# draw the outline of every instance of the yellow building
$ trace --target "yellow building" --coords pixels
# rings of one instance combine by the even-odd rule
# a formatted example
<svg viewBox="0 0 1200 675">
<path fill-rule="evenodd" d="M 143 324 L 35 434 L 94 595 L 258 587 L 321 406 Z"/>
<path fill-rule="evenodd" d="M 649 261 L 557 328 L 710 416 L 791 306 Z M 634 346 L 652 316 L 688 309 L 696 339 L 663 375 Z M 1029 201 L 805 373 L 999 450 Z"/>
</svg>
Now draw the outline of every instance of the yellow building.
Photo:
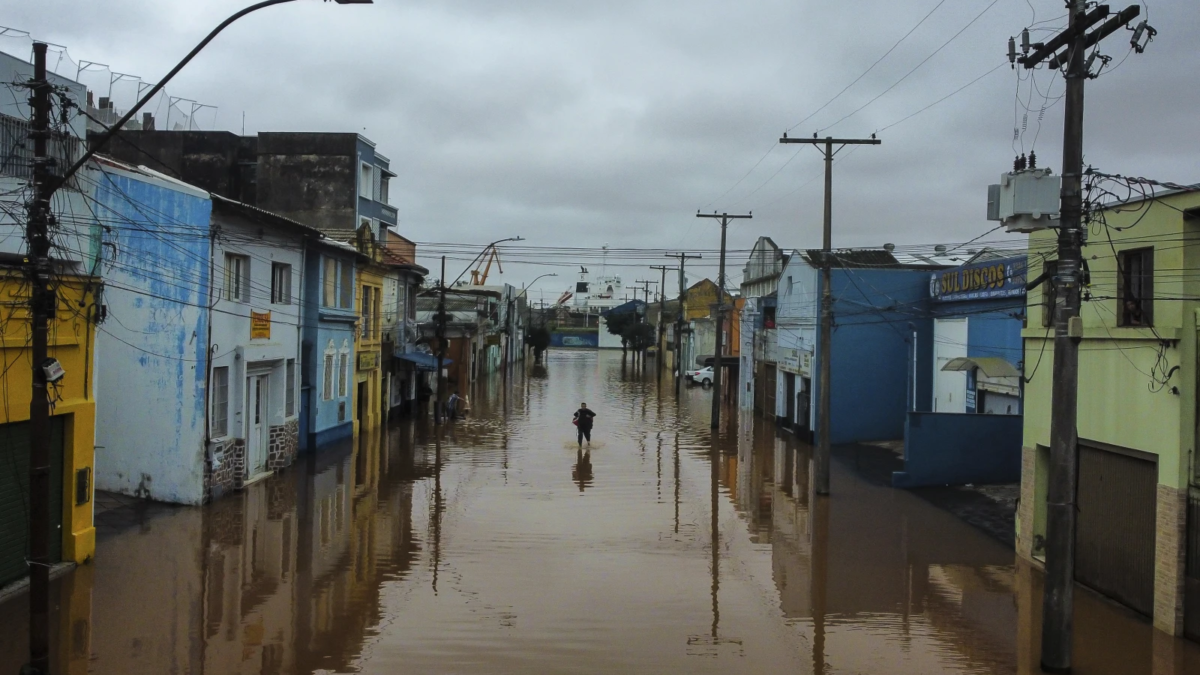
<svg viewBox="0 0 1200 675">
<path fill-rule="evenodd" d="M 92 516 L 92 474 L 94 455 L 95 404 L 92 394 L 95 300 L 96 280 L 88 277 L 56 276 L 58 303 L 50 328 L 49 356 L 60 362 L 66 376 L 52 387 L 51 432 L 52 472 L 51 495 L 57 507 L 51 510 L 53 532 L 61 536 L 51 537 L 51 560 L 81 563 L 89 561 L 95 551 L 95 532 Z M 28 282 L 19 266 L 0 267 L 0 314 L 3 318 L 2 347 L 3 422 L 0 428 L 0 448 L 6 468 L 0 472 L 0 587 L 27 576 L 28 526 L 29 414 L 32 386 Z"/>
<path fill-rule="evenodd" d="M 1075 579 L 1151 618 L 1157 628 L 1174 636 L 1186 632 L 1200 639 L 1200 592 L 1185 603 L 1185 588 L 1200 589 L 1200 579 L 1187 579 L 1185 553 L 1190 536 L 1193 550 L 1200 545 L 1200 522 L 1186 522 L 1190 494 L 1193 513 L 1200 513 L 1200 471 L 1194 458 L 1197 439 L 1197 316 L 1200 312 L 1200 191 L 1175 191 L 1151 200 L 1133 201 L 1100 212 L 1090 227 L 1082 258 L 1087 262 L 1079 352 L 1077 537 Z M 1029 293 L 1028 325 L 1023 332 L 1026 376 L 1022 481 L 1017 526 L 1017 552 L 1037 565 L 1044 561 L 1054 351 L 1051 309 L 1056 298 L 1048 280 Z M 1056 232 L 1048 230 L 1030 236 L 1029 278 L 1053 270 Z"/>
<path fill-rule="evenodd" d="M 386 269 L 381 262 L 381 249 L 371 241 L 360 238 L 360 251 L 371 258 L 370 262 L 360 263 L 358 267 L 358 294 L 357 298 L 358 326 L 356 333 L 355 352 L 356 356 L 354 404 L 355 408 L 355 433 L 365 438 L 365 431 L 375 428 L 382 422 L 382 351 L 381 308 L 384 277 Z"/>
</svg>

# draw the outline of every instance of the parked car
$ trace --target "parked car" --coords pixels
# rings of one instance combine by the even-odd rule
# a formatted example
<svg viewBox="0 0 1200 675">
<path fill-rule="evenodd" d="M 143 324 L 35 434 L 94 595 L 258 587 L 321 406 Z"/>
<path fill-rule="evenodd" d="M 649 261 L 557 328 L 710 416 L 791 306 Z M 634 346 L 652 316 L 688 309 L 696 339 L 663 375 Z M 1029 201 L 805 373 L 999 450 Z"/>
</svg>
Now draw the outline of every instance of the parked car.
<svg viewBox="0 0 1200 675">
<path fill-rule="evenodd" d="M 710 366 L 699 369 L 685 372 L 686 378 L 694 383 L 699 383 L 703 386 L 711 386 L 714 374 L 712 366 Z"/>
</svg>

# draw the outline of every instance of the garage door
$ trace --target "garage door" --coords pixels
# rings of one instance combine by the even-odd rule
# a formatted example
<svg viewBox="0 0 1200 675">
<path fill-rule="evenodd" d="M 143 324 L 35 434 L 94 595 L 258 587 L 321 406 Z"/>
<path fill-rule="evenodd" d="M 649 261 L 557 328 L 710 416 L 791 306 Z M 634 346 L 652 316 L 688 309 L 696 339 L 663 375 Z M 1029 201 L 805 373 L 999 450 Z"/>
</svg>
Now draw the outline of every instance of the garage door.
<svg viewBox="0 0 1200 675">
<path fill-rule="evenodd" d="M 28 553 L 29 471 L 30 462 L 29 423 L 0 424 L 0 587 L 27 575 L 26 557 Z M 61 417 L 51 417 L 51 507 L 50 512 L 52 525 L 51 548 L 51 560 L 57 562 L 61 559 L 63 421 Z"/>
<path fill-rule="evenodd" d="M 1075 573 L 1078 581 L 1148 616 L 1153 613 L 1154 560 L 1155 548 L 1157 468 L 1154 462 L 1081 444 L 1079 450 L 1078 512 Z"/>
</svg>

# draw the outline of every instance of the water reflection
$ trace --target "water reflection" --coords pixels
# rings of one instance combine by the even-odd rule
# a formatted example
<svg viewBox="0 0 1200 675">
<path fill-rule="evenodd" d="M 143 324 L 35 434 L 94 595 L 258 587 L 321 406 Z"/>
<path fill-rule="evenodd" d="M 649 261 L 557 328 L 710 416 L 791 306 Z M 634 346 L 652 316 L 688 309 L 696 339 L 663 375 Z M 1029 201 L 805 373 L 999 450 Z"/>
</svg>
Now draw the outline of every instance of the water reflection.
<svg viewBox="0 0 1200 675">
<path fill-rule="evenodd" d="M 655 373 L 621 365 L 620 354 L 550 352 L 538 378 L 517 371 L 471 390 L 472 415 L 439 427 L 416 421 L 366 432 L 348 446 L 311 457 L 291 471 L 203 509 L 155 507 L 105 529 L 96 562 L 56 581 L 55 673 L 132 673 L 580 672 L 1037 673 L 1041 577 L 1006 548 L 910 494 L 872 485 L 835 460 L 832 498 L 813 494 L 810 449 L 765 421 L 731 414 L 716 433 L 709 429 L 711 391 L 685 387 L 676 399 L 671 378 L 663 377 L 660 397 Z M 1175 675 L 1200 671 L 1200 648 L 1153 631 L 1147 623 L 1081 591 L 1076 621 L 1078 673 Z M 0 672 L 16 672 L 25 650 L 23 598 L 0 604 Z M 581 399 L 598 412 L 595 447 L 577 449 L 569 416 Z"/>
</svg>

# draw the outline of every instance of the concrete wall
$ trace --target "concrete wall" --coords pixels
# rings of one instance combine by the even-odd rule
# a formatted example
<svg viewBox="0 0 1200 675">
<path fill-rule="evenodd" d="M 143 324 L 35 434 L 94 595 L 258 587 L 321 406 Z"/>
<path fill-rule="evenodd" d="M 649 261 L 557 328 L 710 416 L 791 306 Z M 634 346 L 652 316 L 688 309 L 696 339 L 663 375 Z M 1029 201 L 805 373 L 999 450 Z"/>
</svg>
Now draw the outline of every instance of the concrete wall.
<svg viewBox="0 0 1200 675">
<path fill-rule="evenodd" d="M 905 470 L 893 473 L 893 487 L 913 487 L 941 485 L 1014 483 L 1020 479 L 1022 419 L 1021 415 L 989 415 L 921 412 L 909 412 L 905 427 Z"/>
<path fill-rule="evenodd" d="M 107 168 L 96 191 L 96 214 L 114 225 L 106 240 L 114 244 L 103 267 L 108 318 L 96 338 L 96 484 L 97 488 L 166 501 L 199 504 L 204 498 L 205 370 L 208 362 L 207 343 L 210 264 L 208 231 L 212 204 L 204 193 L 141 174 Z"/>
<path fill-rule="evenodd" d="M 594 331 L 589 333 L 577 332 L 551 332 L 551 347 L 578 348 L 599 348 L 600 334 Z"/>
<path fill-rule="evenodd" d="M 357 214 L 358 138 L 356 134 L 332 133 L 265 133 L 259 133 L 258 150 L 258 206 L 322 230 L 357 230 Z"/>
<path fill-rule="evenodd" d="M 256 138 L 239 136 L 228 131 L 155 131 L 125 130 L 113 138 L 102 152 L 132 166 L 143 166 L 179 179 L 204 190 L 245 203 L 255 203 L 255 184 Z"/>
</svg>

